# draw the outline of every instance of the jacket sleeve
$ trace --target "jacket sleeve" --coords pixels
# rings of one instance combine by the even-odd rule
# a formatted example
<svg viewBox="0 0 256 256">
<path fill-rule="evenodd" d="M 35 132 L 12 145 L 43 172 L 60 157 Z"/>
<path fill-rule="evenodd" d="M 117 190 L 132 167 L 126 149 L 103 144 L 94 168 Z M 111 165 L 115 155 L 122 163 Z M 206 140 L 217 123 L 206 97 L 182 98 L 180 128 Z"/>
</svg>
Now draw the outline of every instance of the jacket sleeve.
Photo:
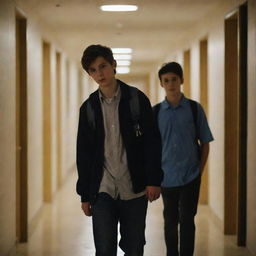
<svg viewBox="0 0 256 256">
<path fill-rule="evenodd" d="M 78 181 L 77 179 L 76 189 L 77 193 L 81 196 L 81 201 L 84 202 L 89 201 L 90 181 L 90 169 L 92 158 L 91 147 L 89 137 L 89 128 L 85 110 L 86 104 L 84 104 L 80 109 L 79 120 L 77 136 L 77 144 L 76 159 L 78 175 Z"/>
<path fill-rule="evenodd" d="M 163 178 L 163 172 L 161 166 L 161 138 L 160 133 L 157 127 L 157 125 L 149 99 L 142 93 L 140 93 L 139 96 L 141 111 L 140 116 L 141 114 L 141 127 L 143 132 L 144 150 L 145 167 L 147 178 L 147 185 L 154 186 L 160 186 Z"/>
</svg>

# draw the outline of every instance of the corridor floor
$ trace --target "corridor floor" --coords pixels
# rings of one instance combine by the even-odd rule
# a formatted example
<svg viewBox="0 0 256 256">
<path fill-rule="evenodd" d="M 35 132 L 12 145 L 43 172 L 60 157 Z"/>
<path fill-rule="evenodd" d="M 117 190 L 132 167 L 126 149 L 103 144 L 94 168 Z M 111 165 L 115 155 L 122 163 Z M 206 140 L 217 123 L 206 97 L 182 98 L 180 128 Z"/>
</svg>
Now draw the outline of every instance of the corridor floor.
<svg viewBox="0 0 256 256">
<path fill-rule="evenodd" d="M 73 173 L 62 188 L 56 195 L 52 204 L 45 204 L 37 226 L 30 237 L 28 243 L 18 245 L 16 253 L 17 256 L 94 256 L 94 248 L 91 224 L 91 218 L 84 216 L 80 207 L 79 197 L 75 193 L 76 174 Z M 207 206 L 199 206 L 198 213 L 196 220 L 197 225 L 196 242 L 195 256 L 251 256 L 247 249 L 236 247 L 234 237 L 224 236 L 220 230 L 219 226 L 212 215 Z M 165 256 L 165 248 L 163 234 L 162 201 L 161 199 L 149 204 L 146 233 L 147 243 L 145 247 L 145 256 Z M 118 256 L 123 255 L 122 251 L 118 249 Z"/>
</svg>

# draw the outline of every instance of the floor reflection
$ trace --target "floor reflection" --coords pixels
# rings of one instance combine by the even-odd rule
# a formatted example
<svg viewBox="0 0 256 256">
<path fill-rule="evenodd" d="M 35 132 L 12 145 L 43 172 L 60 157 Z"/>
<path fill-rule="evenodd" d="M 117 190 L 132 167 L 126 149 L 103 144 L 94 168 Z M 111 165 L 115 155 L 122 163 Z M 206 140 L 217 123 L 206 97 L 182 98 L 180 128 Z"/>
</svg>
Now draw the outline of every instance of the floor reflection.
<svg viewBox="0 0 256 256">
<path fill-rule="evenodd" d="M 94 256 L 94 247 L 92 233 L 91 218 L 85 217 L 81 211 L 79 199 L 75 192 L 75 187 L 76 175 L 74 172 L 63 187 L 56 195 L 53 203 L 44 206 L 39 223 L 29 239 L 29 244 L 18 244 L 16 256 Z M 237 247 L 233 237 L 228 236 L 224 236 L 207 206 L 200 206 L 198 210 L 198 214 L 196 219 L 197 227 L 195 256 L 251 256 L 247 249 Z M 165 256 L 165 249 L 163 231 L 162 204 L 161 199 L 149 204 L 146 233 L 147 243 L 145 247 L 145 256 Z M 118 256 L 124 255 L 120 249 L 118 249 Z"/>
</svg>

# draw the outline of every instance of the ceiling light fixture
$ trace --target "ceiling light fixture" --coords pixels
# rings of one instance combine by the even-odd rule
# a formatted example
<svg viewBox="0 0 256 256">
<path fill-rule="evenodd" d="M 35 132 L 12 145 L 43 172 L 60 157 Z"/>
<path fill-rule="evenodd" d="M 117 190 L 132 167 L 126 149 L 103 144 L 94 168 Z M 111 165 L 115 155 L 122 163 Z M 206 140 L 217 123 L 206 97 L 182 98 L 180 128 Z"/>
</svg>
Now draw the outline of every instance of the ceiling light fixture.
<svg viewBox="0 0 256 256">
<path fill-rule="evenodd" d="M 129 66 L 131 63 L 129 60 L 117 60 L 117 66 Z"/>
<path fill-rule="evenodd" d="M 126 74 L 130 72 L 130 68 L 128 67 L 117 67 L 116 70 L 118 74 Z"/>
<path fill-rule="evenodd" d="M 132 58 L 132 56 L 128 54 L 114 54 L 114 59 L 117 60 L 131 60 Z"/>
<path fill-rule="evenodd" d="M 112 48 L 112 52 L 115 54 L 127 54 L 132 53 L 132 49 L 130 48 Z"/>
<path fill-rule="evenodd" d="M 134 11 L 137 11 L 138 7 L 135 5 L 103 5 L 99 8 L 103 11 L 118 12 Z"/>
</svg>

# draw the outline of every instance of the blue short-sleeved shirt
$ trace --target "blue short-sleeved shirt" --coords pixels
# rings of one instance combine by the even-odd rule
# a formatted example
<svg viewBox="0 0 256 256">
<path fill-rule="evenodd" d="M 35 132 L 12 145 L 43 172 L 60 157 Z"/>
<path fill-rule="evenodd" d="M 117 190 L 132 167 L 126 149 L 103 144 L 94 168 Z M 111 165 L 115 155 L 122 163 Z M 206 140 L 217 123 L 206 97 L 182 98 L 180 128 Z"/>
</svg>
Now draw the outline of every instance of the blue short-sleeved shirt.
<svg viewBox="0 0 256 256">
<path fill-rule="evenodd" d="M 196 133 L 201 143 L 207 143 L 213 140 L 213 137 L 211 132 L 203 109 L 201 105 L 197 102 L 197 127 L 196 129 L 190 103 L 188 99 L 183 96 L 179 104 L 173 108 L 167 100 L 161 101 L 158 117 L 158 123 L 162 141 L 162 168 L 164 172 L 164 178 L 162 182 L 162 187 L 173 187 L 185 185 L 191 181 L 199 175 L 199 164 L 200 164 L 198 152 L 198 147 L 196 143 Z"/>
</svg>

